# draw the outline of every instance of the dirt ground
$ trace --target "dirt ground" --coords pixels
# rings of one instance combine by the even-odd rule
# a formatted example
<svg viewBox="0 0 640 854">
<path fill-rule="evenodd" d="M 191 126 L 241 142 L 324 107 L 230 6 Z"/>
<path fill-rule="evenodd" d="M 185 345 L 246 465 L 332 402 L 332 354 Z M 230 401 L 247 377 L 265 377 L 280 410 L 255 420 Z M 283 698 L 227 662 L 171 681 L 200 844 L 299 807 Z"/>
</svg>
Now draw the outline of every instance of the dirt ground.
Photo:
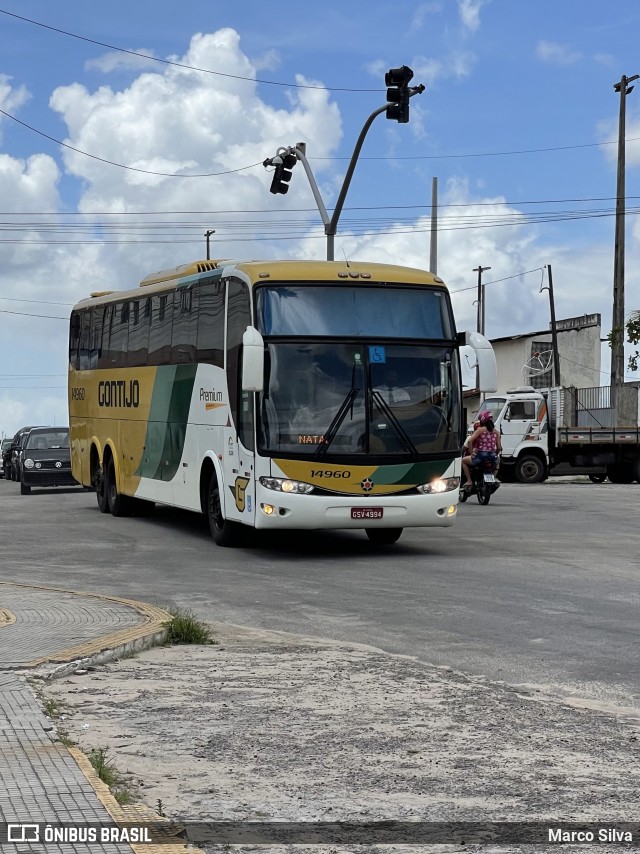
<svg viewBox="0 0 640 854">
<path fill-rule="evenodd" d="M 367 648 L 215 624 L 216 645 L 164 647 L 47 684 L 45 695 L 64 705 L 60 724 L 84 751 L 106 747 L 116 767 L 139 781 L 139 797 L 149 806 L 176 820 L 291 821 L 370 821 L 384 819 L 438 821 L 592 821 L 611 826 L 640 817 L 640 771 L 637 722 L 589 709 L 574 708 L 554 699 Z M 467 845 L 443 850 L 475 850 Z"/>
</svg>

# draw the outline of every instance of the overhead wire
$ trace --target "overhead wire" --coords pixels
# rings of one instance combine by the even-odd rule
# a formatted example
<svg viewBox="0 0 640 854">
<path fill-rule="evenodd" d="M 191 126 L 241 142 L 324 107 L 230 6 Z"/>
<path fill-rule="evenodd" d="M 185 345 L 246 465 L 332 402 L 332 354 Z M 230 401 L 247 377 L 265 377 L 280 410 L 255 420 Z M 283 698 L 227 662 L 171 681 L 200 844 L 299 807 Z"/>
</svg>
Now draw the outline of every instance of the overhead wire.
<svg viewBox="0 0 640 854">
<path fill-rule="evenodd" d="M 276 81 L 240 75 L 192 66 L 187 64 L 161 58 L 117 46 L 68 31 L 8 11 L 0 8 L 0 13 L 42 28 L 54 32 L 82 41 L 122 53 L 138 57 L 153 62 L 222 77 L 270 85 L 302 89 L 317 89 L 333 91 L 362 93 L 367 92 L 381 92 L 380 87 L 374 89 L 346 87 L 329 87 L 324 85 L 306 84 Z"/>
</svg>

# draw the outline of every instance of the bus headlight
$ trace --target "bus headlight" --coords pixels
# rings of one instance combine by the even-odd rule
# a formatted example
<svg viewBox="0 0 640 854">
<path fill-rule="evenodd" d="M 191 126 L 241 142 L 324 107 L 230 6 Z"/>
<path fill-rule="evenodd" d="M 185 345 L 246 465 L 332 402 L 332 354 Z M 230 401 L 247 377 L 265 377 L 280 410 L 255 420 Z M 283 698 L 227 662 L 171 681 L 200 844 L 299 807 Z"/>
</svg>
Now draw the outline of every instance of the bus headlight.
<svg viewBox="0 0 640 854">
<path fill-rule="evenodd" d="M 437 478 L 427 484 L 420 485 L 416 488 L 423 494 L 438 494 L 459 489 L 460 477 L 451 477 L 449 478 Z"/>
<path fill-rule="evenodd" d="M 27 458 L 26 460 L 25 458 L 24 464 L 25 468 L 30 469 L 34 467 L 34 462 L 31 458 Z"/>
<path fill-rule="evenodd" d="M 285 493 L 310 494 L 313 490 L 313 485 L 288 479 L 268 477 L 263 476 L 259 479 L 261 485 L 268 489 Z"/>
</svg>

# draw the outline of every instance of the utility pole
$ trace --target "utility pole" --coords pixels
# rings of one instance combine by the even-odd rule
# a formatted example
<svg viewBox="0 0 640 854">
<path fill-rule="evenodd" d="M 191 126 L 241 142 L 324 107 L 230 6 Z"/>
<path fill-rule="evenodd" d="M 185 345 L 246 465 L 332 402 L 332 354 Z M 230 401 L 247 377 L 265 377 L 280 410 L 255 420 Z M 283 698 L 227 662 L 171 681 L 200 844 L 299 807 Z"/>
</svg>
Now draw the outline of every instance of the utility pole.
<svg viewBox="0 0 640 854">
<path fill-rule="evenodd" d="M 623 75 L 618 83 L 614 84 L 614 90 L 620 94 L 617 177 L 615 234 L 613 300 L 612 325 L 611 386 L 611 407 L 615 409 L 617 405 L 618 389 L 624 384 L 625 316 L 624 271 L 625 251 L 625 167 L 626 97 L 635 87 L 627 85 L 637 79 L 640 75 L 629 77 Z"/>
<path fill-rule="evenodd" d="M 561 386 L 560 361 L 558 346 L 557 332 L 553 288 L 553 284 L 551 264 L 547 264 L 548 286 L 550 305 L 550 312 L 551 328 L 553 356 L 552 377 L 552 386 Z"/>
<path fill-rule="evenodd" d="M 206 231 L 204 235 L 206 239 L 206 259 L 210 261 L 210 237 L 216 232 L 212 229 Z"/>
<path fill-rule="evenodd" d="M 435 276 L 437 273 L 437 208 L 438 202 L 437 177 L 432 178 L 432 194 L 431 217 L 430 253 L 430 260 L 429 269 Z"/>
<path fill-rule="evenodd" d="M 489 266 L 479 266 L 478 268 L 474 268 L 473 271 L 478 273 L 477 313 L 477 331 L 484 336 L 485 330 L 485 311 L 484 288 L 482 284 L 482 273 L 492 268 Z"/>
</svg>

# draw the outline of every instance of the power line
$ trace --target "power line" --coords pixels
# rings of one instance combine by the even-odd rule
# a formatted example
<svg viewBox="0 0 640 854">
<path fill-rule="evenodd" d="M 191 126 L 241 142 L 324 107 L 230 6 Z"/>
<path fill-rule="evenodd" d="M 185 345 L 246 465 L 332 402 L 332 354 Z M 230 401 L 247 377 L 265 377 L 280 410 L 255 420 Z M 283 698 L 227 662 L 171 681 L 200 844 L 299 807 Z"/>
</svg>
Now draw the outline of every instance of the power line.
<svg viewBox="0 0 640 854">
<path fill-rule="evenodd" d="M 169 173 L 133 167 L 103 158 L 72 146 L 36 128 L 4 110 L 0 109 L 1 114 L 36 134 L 76 153 L 115 167 L 139 173 L 163 177 L 178 178 L 195 178 L 214 177 L 246 171 L 264 165 L 261 161 L 234 169 L 211 173 L 195 173 L 187 175 L 174 172 Z M 438 155 L 416 155 L 397 157 L 361 157 L 360 160 L 407 160 L 411 161 L 421 160 L 488 157 L 547 152 L 594 147 L 614 144 L 612 141 L 602 143 L 580 144 L 576 145 L 494 152 Z M 310 157 L 309 160 L 338 161 L 351 159 L 344 157 L 318 158 Z M 639 140 L 640 136 L 636 138 L 627 138 L 627 142 Z"/>
<path fill-rule="evenodd" d="M 116 46 L 86 37 L 4 10 L 0 8 L 0 13 L 34 25 L 69 37 L 112 50 L 162 64 L 227 78 L 242 80 L 269 85 L 282 86 L 301 89 L 309 89 L 348 92 L 380 92 L 381 88 L 369 89 L 338 87 L 329 87 L 322 85 L 305 84 L 282 82 L 226 73 L 192 66 L 186 64 L 160 58 Z"/>
<path fill-rule="evenodd" d="M 485 283 L 483 281 L 483 286 L 500 282 L 515 278 L 519 278 L 523 276 L 527 275 L 531 273 L 540 271 L 544 268 L 540 267 L 538 268 L 534 268 L 531 270 L 526 271 L 499 279 L 490 281 Z M 450 294 L 458 293 L 470 290 L 476 290 L 478 286 L 474 285 L 474 286 L 449 291 Z"/>
<path fill-rule="evenodd" d="M 14 121 L 35 133 L 65 148 L 87 157 L 125 170 L 152 175 L 165 177 L 186 178 L 194 178 L 213 177 L 235 173 L 247 170 L 259 166 L 263 166 L 260 162 L 230 170 L 213 173 L 203 173 L 186 175 L 175 173 L 167 173 L 143 169 L 129 166 L 106 159 L 89 153 L 74 147 L 55 138 L 39 130 L 1 109 L 0 114 Z"/>
</svg>

